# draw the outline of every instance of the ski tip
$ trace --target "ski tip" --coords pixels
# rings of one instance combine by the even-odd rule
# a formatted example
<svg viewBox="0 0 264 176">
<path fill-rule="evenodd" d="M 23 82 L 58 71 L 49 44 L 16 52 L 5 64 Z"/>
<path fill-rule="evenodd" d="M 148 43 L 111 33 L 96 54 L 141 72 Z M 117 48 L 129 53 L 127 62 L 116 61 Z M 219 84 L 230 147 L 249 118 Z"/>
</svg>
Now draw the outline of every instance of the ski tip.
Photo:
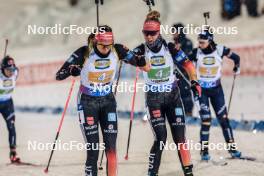
<svg viewBox="0 0 264 176">
<path fill-rule="evenodd" d="M 126 161 L 127 159 L 128 161 L 128 155 L 127 155 L 124 157 Z"/>
</svg>

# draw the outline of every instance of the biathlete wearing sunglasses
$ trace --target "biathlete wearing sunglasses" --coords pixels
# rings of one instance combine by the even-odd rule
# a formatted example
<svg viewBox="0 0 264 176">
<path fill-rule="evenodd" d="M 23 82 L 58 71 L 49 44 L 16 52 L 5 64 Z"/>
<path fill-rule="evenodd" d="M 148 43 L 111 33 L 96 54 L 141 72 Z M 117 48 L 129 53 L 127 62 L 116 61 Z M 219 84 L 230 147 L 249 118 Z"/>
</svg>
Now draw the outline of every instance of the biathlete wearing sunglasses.
<svg viewBox="0 0 264 176">
<path fill-rule="evenodd" d="M 145 55 L 147 62 L 149 62 L 151 67 L 150 72 L 143 72 L 145 83 L 149 89 L 146 94 L 146 103 L 149 115 L 149 119 L 155 139 L 149 155 L 149 163 L 148 176 L 154 176 L 158 175 L 162 152 L 167 139 L 167 132 L 165 120 L 167 119 L 169 123 L 174 142 L 178 146 L 178 153 L 183 170 L 185 175 L 192 176 L 192 165 L 190 155 L 188 148 L 184 147 L 186 145 L 185 122 L 185 115 L 176 78 L 173 72 L 175 65 L 180 65 L 184 67 L 190 77 L 193 93 L 199 96 L 201 94 L 200 90 L 201 90 L 196 77 L 195 69 L 191 61 L 186 56 L 182 50 L 177 50 L 173 43 L 167 43 L 160 34 L 160 29 L 159 12 L 153 11 L 148 14 L 143 27 L 143 31 L 145 42 L 133 50 L 139 55 Z"/>
<path fill-rule="evenodd" d="M 2 61 L 1 65 L 0 80 L 0 112 L 2 115 L 7 125 L 9 141 L 10 153 L 10 161 L 13 163 L 20 162 L 20 158 L 17 156 L 16 149 L 16 139 L 15 118 L 15 114 L 13 101 L 12 96 L 12 94 L 16 85 L 16 81 L 18 77 L 18 70 L 15 64 L 15 63 L 14 59 L 9 56 L 6 56 Z"/>
<path fill-rule="evenodd" d="M 100 31 L 104 30 L 106 32 L 97 34 L 87 46 L 84 46 L 75 51 L 58 72 L 56 76 L 56 80 L 62 80 L 71 75 L 76 76 L 80 75 L 81 81 L 80 89 L 78 99 L 78 111 L 81 129 L 85 139 L 86 143 L 91 145 L 92 149 L 87 149 L 87 157 L 85 171 L 86 176 L 97 176 L 97 163 L 99 151 L 105 149 L 107 158 L 107 176 L 117 176 L 117 170 L 116 144 L 117 132 L 117 125 L 116 102 L 115 98 L 112 92 L 112 87 L 117 69 L 118 61 L 121 60 L 131 65 L 140 67 L 143 70 L 147 71 L 147 65 L 144 56 L 140 56 L 136 55 L 126 47 L 120 44 L 114 44 L 112 29 L 107 26 L 100 26 Z M 99 144 L 99 136 L 98 125 L 100 124 L 103 136 L 104 144 Z"/>
</svg>

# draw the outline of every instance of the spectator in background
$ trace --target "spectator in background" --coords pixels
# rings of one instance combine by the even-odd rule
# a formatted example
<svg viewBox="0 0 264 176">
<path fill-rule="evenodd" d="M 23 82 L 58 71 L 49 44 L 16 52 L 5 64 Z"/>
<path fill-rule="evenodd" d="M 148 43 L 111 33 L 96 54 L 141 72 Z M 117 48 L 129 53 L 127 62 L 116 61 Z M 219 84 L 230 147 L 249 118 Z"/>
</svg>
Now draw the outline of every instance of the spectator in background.
<svg viewBox="0 0 264 176">
<path fill-rule="evenodd" d="M 181 48 L 187 56 L 191 54 L 193 48 L 193 44 L 191 40 L 187 38 L 185 34 L 183 32 L 184 25 L 181 23 L 177 23 L 173 25 L 173 28 L 178 31 L 174 34 L 173 33 L 173 38 L 175 45 L 178 50 Z M 178 83 L 180 90 L 181 96 L 183 103 L 185 111 L 185 114 L 188 116 L 192 116 L 192 112 L 194 104 L 193 102 L 192 95 L 190 87 L 183 78 L 182 79 L 180 74 L 175 70 L 174 72 L 177 74 L 177 78 L 180 78 L 178 82 Z M 189 81 L 189 77 L 188 75 L 182 66 L 178 65 L 178 66 L 181 71 Z"/>
<path fill-rule="evenodd" d="M 248 13 L 249 16 L 254 17 L 258 17 L 259 15 L 258 10 L 257 12 L 258 6 L 258 0 L 242 0 L 242 2 L 246 5 Z"/>
<path fill-rule="evenodd" d="M 79 0 L 69 0 L 70 5 L 73 7 L 77 5 L 78 5 Z"/>
<path fill-rule="evenodd" d="M 222 9 L 222 13 L 221 14 L 222 18 L 226 20 L 230 20 L 236 17 L 241 15 L 241 5 L 244 3 L 246 5 L 247 11 L 249 16 L 254 17 L 258 17 L 259 15 L 258 11 L 257 13 L 258 5 L 258 0 L 221 0 Z"/>
</svg>

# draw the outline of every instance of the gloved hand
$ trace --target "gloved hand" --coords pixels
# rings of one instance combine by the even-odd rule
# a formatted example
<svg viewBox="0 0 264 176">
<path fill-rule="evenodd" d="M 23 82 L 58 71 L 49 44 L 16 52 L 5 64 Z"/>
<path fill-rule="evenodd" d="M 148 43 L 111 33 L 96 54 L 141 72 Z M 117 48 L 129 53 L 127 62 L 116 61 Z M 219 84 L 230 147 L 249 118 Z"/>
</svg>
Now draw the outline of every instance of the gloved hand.
<svg viewBox="0 0 264 176">
<path fill-rule="evenodd" d="M 80 66 L 76 65 L 70 65 L 69 68 L 69 73 L 73 76 L 79 76 L 81 71 L 81 70 Z"/>
<path fill-rule="evenodd" d="M 197 98 L 201 97 L 202 90 L 198 82 L 194 80 L 192 80 L 191 83 L 191 89 L 193 93 L 195 99 L 199 99 Z"/>
<path fill-rule="evenodd" d="M 239 75 L 240 73 L 240 66 L 239 65 L 235 65 L 233 69 L 233 73 L 236 75 Z"/>
</svg>

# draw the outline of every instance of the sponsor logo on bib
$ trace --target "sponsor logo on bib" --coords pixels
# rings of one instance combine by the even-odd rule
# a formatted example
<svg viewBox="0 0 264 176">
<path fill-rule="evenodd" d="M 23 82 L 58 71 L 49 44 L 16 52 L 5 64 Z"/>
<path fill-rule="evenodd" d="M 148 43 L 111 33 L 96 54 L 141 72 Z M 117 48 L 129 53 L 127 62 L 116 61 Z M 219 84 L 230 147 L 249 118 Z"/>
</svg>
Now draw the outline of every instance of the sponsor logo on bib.
<svg viewBox="0 0 264 176">
<path fill-rule="evenodd" d="M 90 82 L 97 83 L 103 83 L 103 84 L 111 82 L 112 77 L 114 73 L 114 70 L 108 70 L 110 71 L 100 72 L 90 72 L 88 75 L 88 79 Z"/>
<path fill-rule="evenodd" d="M 215 63 L 215 58 L 213 57 L 205 57 L 203 60 L 203 64 L 206 65 L 214 65 Z"/>
<path fill-rule="evenodd" d="M 13 81 L 11 80 L 4 80 L 3 83 L 3 87 L 11 87 L 13 85 Z"/>
<path fill-rule="evenodd" d="M 165 58 L 162 56 L 152 56 L 150 62 L 152 66 L 160 66 L 165 65 Z"/>
<path fill-rule="evenodd" d="M 98 69 L 104 69 L 109 68 L 111 63 L 110 59 L 98 59 L 100 60 L 96 60 L 94 63 L 95 68 Z"/>
</svg>

